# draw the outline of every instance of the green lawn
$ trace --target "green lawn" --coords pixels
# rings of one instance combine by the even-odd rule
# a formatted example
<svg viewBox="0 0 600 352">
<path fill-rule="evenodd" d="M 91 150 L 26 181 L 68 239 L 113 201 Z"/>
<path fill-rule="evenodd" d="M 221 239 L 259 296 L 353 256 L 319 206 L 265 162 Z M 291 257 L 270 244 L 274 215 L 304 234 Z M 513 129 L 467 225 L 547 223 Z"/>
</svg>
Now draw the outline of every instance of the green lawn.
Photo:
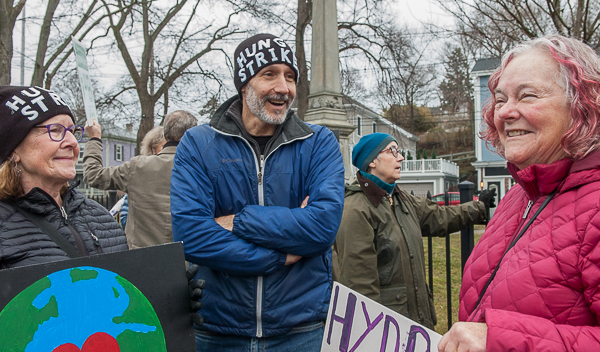
<svg viewBox="0 0 600 352">
<path fill-rule="evenodd" d="M 446 270 L 445 238 L 433 238 L 432 244 L 433 256 L 433 288 L 434 302 L 438 320 L 435 330 L 440 334 L 444 334 L 448 329 Z M 452 294 L 452 322 L 458 321 L 458 303 L 461 281 L 461 265 L 460 242 L 460 233 L 455 233 L 450 235 L 451 280 Z M 424 238 L 425 262 L 428 266 L 428 243 L 427 238 Z M 485 225 L 476 225 L 474 230 L 481 230 L 485 229 Z M 481 234 L 475 233 L 475 244 L 480 239 Z M 425 272 L 428 273 L 428 267 Z"/>
</svg>

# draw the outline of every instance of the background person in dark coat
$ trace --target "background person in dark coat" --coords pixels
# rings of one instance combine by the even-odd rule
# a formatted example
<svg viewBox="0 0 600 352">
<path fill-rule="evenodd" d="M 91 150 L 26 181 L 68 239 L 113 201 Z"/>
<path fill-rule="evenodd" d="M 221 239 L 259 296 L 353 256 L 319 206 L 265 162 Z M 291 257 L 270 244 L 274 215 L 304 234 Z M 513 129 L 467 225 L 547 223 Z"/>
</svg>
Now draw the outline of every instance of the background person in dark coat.
<svg viewBox="0 0 600 352">
<path fill-rule="evenodd" d="M 48 235 L 15 208 L 20 207 L 31 213 L 43 216 L 82 255 L 87 255 L 127 250 L 125 234 L 109 212 L 97 203 L 86 198 L 68 182 L 76 176 L 75 166 L 80 150 L 78 143 L 83 133 L 83 127 L 77 126 L 71 110 L 57 94 L 38 87 L 0 86 L 0 182 L 0 269 L 68 259 L 67 255 Z"/>
</svg>

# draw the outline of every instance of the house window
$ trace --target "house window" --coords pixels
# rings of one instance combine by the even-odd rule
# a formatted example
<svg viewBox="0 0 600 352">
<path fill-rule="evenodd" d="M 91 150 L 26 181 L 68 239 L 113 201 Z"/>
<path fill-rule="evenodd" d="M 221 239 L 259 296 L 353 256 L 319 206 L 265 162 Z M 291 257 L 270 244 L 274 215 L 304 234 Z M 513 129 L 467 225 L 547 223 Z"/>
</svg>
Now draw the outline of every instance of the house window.
<svg viewBox="0 0 600 352">
<path fill-rule="evenodd" d="M 82 163 L 84 151 L 85 145 L 85 143 L 80 143 L 80 152 L 78 158 L 78 163 Z"/>
<path fill-rule="evenodd" d="M 372 123 L 372 127 L 373 131 L 371 132 L 376 133 L 377 131 L 377 123 L 375 122 Z"/>
<path fill-rule="evenodd" d="M 362 134 L 362 119 L 359 115 L 357 118 L 357 132 L 358 136 L 361 136 Z"/>
<path fill-rule="evenodd" d="M 115 153 L 114 157 L 115 161 L 123 161 L 123 146 L 121 145 L 115 145 Z"/>
</svg>

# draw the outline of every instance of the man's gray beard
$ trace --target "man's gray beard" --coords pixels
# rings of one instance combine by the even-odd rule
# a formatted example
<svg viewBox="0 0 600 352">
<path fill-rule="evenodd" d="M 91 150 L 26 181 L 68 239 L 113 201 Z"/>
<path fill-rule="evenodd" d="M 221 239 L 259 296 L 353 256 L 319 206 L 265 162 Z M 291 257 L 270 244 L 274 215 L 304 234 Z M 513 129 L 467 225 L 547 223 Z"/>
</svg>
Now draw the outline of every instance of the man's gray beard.
<svg viewBox="0 0 600 352">
<path fill-rule="evenodd" d="M 266 96 L 262 99 L 259 98 L 255 90 L 249 82 L 246 89 L 246 102 L 249 108 L 250 112 L 263 122 L 267 124 L 274 125 L 280 125 L 284 122 L 289 111 L 293 101 L 289 102 L 288 107 L 283 111 L 282 111 L 281 115 L 277 114 L 269 113 L 265 106 L 266 103 L 269 98 L 274 98 L 274 96 Z M 285 100 L 289 101 L 289 95 L 283 95 L 281 96 L 276 96 L 274 100 Z"/>
</svg>

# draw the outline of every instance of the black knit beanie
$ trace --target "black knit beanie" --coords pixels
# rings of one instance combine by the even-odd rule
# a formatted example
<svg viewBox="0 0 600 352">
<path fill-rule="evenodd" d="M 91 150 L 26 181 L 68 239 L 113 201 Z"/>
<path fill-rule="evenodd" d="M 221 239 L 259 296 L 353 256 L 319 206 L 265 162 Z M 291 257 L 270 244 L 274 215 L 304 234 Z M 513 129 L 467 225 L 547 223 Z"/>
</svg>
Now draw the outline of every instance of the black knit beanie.
<svg viewBox="0 0 600 352">
<path fill-rule="evenodd" d="M 241 88 L 253 77 L 266 66 L 283 63 L 287 65 L 294 70 L 296 82 L 298 81 L 299 73 L 296 58 L 293 51 L 282 39 L 270 34 L 258 34 L 245 40 L 239 44 L 234 53 L 235 66 L 234 75 L 234 84 L 241 98 Z"/>
<path fill-rule="evenodd" d="M 42 88 L 38 87 L 0 86 L 0 166 L 9 157 L 14 150 L 23 140 L 34 127 L 55 116 L 63 114 L 69 115 L 75 124 L 75 119 L 73 114 L 68 106 L 57 94 Z"/>
</svg>

